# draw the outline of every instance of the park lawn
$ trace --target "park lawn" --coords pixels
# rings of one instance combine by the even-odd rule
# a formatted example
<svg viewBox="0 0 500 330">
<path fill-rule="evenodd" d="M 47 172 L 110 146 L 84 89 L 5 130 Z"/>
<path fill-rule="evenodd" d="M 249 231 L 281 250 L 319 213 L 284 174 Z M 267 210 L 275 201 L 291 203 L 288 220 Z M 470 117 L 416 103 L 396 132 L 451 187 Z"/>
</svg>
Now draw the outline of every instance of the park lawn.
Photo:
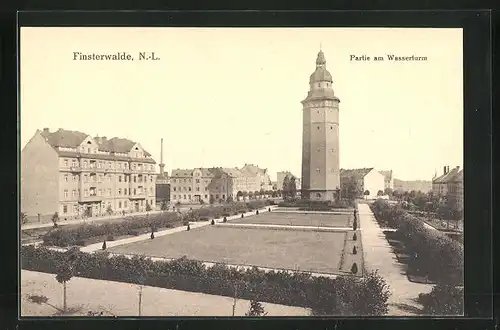
<svg viewBox="0 0 500 330">
<path fill-rule="evenodd" d="M 65 316 L 87 316 L 88 311 L 98 312 L 103 311 L 103 316 L 138 317 L 138 299 L 139 287 L 134 284 L 74 277 L 67 283 L 67 302 L 70 312 Z M 142 291 L 142 316 L 232 316 L 233 298 L 207 294 L 145 286 Z M 48 298 L 48 303 L 58 308 L 62 308 L 63 287 L 55 280 L 55 275 L 51 274 L 21 270 L 21 316 L 58 316 L 57 310 L 46 304 L 39 305 L 31 302 L 26 298 L 31 295 L 42 295 Z M 261 303 L 269 316 L 310 316 L 310 311 L 305 308 L 266 303 Z M 235 316 L 243 316 L 248 311 L 250 302 L 238 299 L 235 310 Z"/>
<path fill-rule="evenodd" d="M 165 258 L 179 258 L 183 256 L 205 262 L 222 262 L 228 264 L 294 270 L 308 271 L 320 273 L 338 274 L 345 241 L 345 232 L 328 232 L 261 229 L 234 228 L 222 226 L 206 226 L 203 227 L 160 237 L 154 239 L 117 246 L 107 249 L 111 253 L 134 254 Z"/>
<path fill-rule="evenodd" d="M 230 220 L 231 223 L 254 224 L 263 224 L 282 225 L 297 226 L 330 227 L 349 227 L 350 225 L 351 215 L 347 214 L 322 214 L 312 213 L 308 214 L 298 213 L 282 213 L 278 212 L 268 212 L 250 217 L 239 219 Z"/>
</svg>

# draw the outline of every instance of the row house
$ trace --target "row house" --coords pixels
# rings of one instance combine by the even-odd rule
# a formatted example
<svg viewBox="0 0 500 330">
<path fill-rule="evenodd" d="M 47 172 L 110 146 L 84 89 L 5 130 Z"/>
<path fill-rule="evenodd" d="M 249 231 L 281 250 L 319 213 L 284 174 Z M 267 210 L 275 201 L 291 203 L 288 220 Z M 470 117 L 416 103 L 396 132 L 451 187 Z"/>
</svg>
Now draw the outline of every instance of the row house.
<svg viewBox="0 0 500 330">
<path fill-rule="evenodd" d="M 43 131 L 37 130 L 34 135 L 21 152 L 21 210 L 30 216 L 39 215 L 49 215 L 57 212 L 59 216 L 66 219 L 124 213 L 145 212 L 148 204 L 153 208 L 155 204 L 156 184 L 155 162 L 150 155 L 139 143 L 123 138 L 92 137 L 85 133 L 61 129 L 51 133 L 46 127 Z"/>
<path fill-rule="evenodd" d="M 445 199 L 451 209 L 458 212 L 462 212 L 464 203 L 463 180 L 463 169 L 462 171 L 458 165 L 450 171 L 449 166 L 445 166 L 443 169 L 443 175 L 439 176 L 440 177 L 435 176 L 432 181 L 432 189 L 433 193 L 441 197 L 445 197 Z"/>
<path fill-rule="evenodd" d="M 179 202 L 187 204 L 204 202 L 209 203 L 211 199 L 217 201 L 231 199 L 236 200 L 239 192 L 252 192 L 272 189 L 271 181 L 266 169 L 261 169 L 254 165 L 250 165 L 246 164 L 243 168 L 224 168 L 220 167 L 208 168 L 182 169 L 172 170 L 172 174 L 170 177 L 170 190 L 171 201 L 175 203 Z"/>
<path fill-rule="evenodd" d="M 383 192 L 385 187 L 385 176 L 381 173 L 373 168 L 363 168 L 359 169 L 340 169 L 340 179 L 341 185 L 342 195 L 345 195 L 351 180 L 353 180 L 356 182 L 357 190 L 367 199 L 372 199 L 377 198 L 378 192 L 381 191 Z M 368 196 L 363 194 L 368 191 Z"/>
</svg>

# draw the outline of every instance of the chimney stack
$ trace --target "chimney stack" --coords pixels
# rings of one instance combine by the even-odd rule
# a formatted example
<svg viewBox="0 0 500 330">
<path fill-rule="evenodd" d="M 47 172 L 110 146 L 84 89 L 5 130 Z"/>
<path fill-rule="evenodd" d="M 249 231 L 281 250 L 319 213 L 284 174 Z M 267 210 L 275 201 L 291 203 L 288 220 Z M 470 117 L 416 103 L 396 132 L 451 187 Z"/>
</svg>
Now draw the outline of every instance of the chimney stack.
<svg viewBox="0 0 500 330">
<path fill-rule="evenodd" d="M 160 168 L 160 176 L 164 177 L 164 168 L 165 164 L 163 162 L 163 138 L 161 138 L 161 158 L 159 166 Z"/>
<path fill-rule="evenodd" d="M 50 132 L 49 128 L 43 128 L 43 132 L 48 133 Z"/>
<path fill-rule="evenodd" d="M 445 165 L 443 168 L 443 175 L 447 174 L 447 168 Z"/>
<path fill-rule="evenodd" d="M 447 169 L 447 173 L 449 173 L 450 169 L 448 164 Z"/>
</svg>

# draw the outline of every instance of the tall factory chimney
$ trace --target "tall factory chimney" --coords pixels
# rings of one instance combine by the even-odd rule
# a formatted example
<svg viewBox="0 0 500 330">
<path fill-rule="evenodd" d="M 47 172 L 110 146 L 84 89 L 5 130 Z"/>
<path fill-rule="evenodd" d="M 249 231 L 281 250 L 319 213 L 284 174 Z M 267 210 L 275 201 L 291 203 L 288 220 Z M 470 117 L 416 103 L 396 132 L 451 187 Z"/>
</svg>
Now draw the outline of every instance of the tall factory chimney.
<svg viewBox="0 0 500 330">
<path fill-rule="evenodd" d="M 160 176 L 163 177 L 164 175 L 164 168 L 165 164 L 163 162 L 163 137 L 161 140 L 161 158 L 159 166 L 160 168 Z"/>
</svg>

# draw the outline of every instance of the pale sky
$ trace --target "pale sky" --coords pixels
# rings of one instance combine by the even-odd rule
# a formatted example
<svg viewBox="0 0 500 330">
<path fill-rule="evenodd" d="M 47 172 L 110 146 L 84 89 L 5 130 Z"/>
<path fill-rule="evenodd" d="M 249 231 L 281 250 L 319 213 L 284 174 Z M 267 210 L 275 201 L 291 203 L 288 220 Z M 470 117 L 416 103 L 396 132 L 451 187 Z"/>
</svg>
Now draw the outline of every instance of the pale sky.
<svg viewBox="0 0 500 330">
<path fill-rule="evenodd" d="M 309 77 L 315 69 L 315 60 L 321 45 L 327 61 L 326 67 L 332 75 L 334 92 L 340 99 L 340 168 L 374 167 L 379 170 L 393 169 L 395 178 L 406 180 L 430 180 L 436 169 L 440 175 L 443 166 L 463 166 L 463 69 L 461 29 L 411 29 L 265 28 L 122 28 L 25 27 L 21 29 L 21 148 L 27 143 L 37 129 L 49 128 L 53 131 L 61 128 L 85 132 L 93 136 L 124 137 L 138 142 L 160 163 L 160 139 L 164 138 L 164 162 L 169 173 L 172 169 L 216 166 L 231 167 L 252 163 L 269 170 L 274 180 L 277 171 L 288 170 L 301 176 L 302 108 L 300 101 L 306 97 L 309 87 Z M 134 57 L 135 61 L 73 61 L 73 51 L 85 53 L 103 53 L 128 52 Z M 364 55 L 372 57 L 392 54 L 402 56 L 426 56 L 427 62 L 350 61 L 350 55 Z M 138 52 L 154 52 L 159 61 L 138 61 Z"/>
</svg>

